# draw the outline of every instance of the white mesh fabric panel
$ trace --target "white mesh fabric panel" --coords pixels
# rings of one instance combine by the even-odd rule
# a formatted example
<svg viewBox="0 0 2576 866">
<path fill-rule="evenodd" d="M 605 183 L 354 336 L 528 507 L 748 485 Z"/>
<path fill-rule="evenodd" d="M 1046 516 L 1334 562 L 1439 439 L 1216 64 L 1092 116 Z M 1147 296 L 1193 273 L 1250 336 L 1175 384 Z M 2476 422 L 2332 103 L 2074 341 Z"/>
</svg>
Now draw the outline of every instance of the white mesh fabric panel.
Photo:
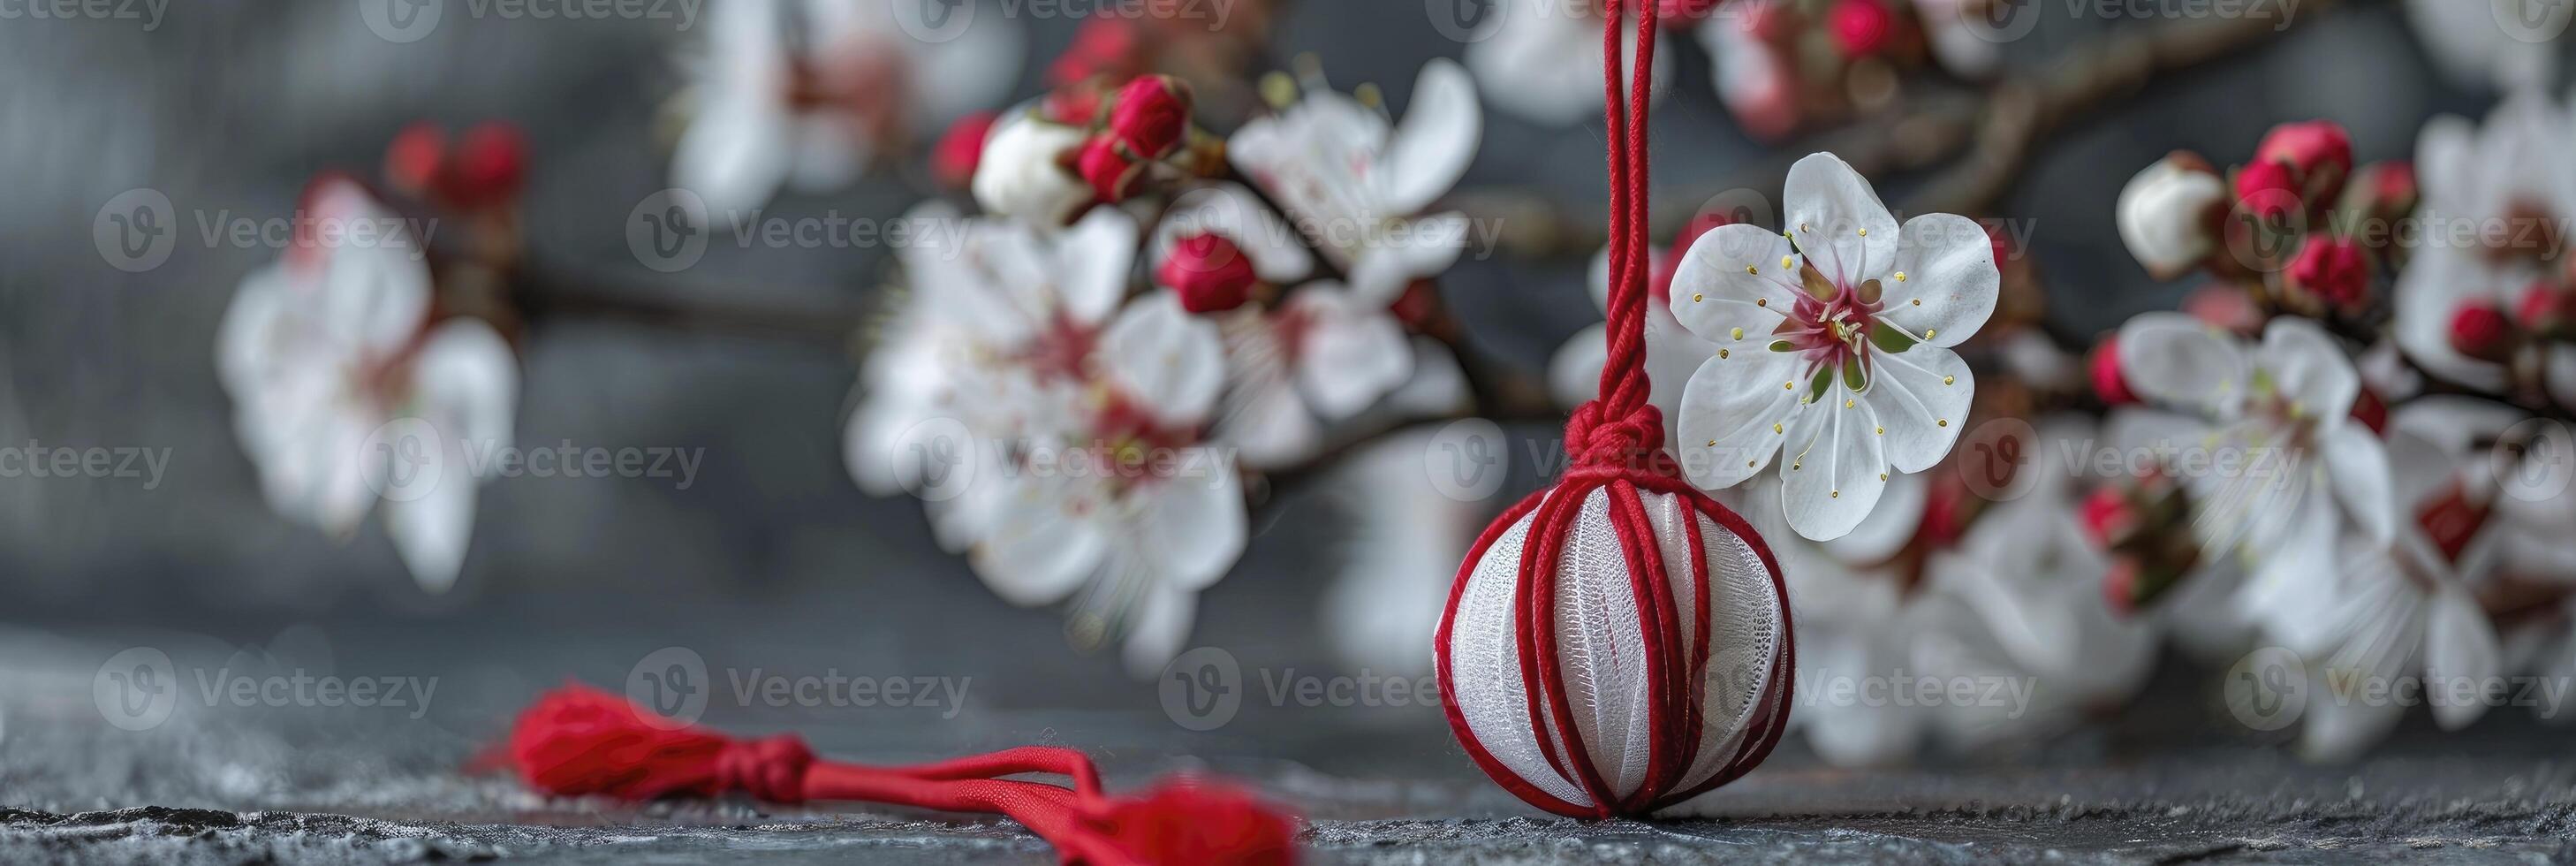
<svg viewBox="0 0 2576 866">
<path fill-rule="evenodd" d="M 1558 659 L 1578 732 L 1610 790 L 1624 797 L 1643 784 L 1651 752 L 1645 644 L 1625 558 L 1609 516 L 1607 489 L 1590 490 L 1570 526 L 1557 565 L 1556 617 Z M 1702 783 L 1732 759 L 1744 740 L 1746 724 L 1768 682 L 1769 661 L 1778 649 L 1780 612 L 1768 574 L 1743 540 L 1694 512 L 1683 497 L 1648 493 L 1639 498 L 1657 540 L 1660 563 L 1679 609 L 1677 638 L 1686 649 L 1693 636 L 1693 591 L 1688 531 L 1700 531 L 1711 574 L 1710 651 L 1700 753 L 1675 789 Z M 1496 761 L 1540 790 L 1575 805 L 1591 805 L 1580 784 L 1549 767 L 1530 722 L 1519 662 L 1513 600 L 1533 511 L 1498 536 L 1470 572 L 1451 627 L 1450 676 L 1462 720 Z"/>
<path fill-rule="evenodd" d="M 1706 516 L 1694 514 L 1709 567 L 1710 642 L 1703 707 L 1704 720 L 1698 757 L 1676 790 L 1692 788 L 1714 775 L 1742 748 L 1764 691 L 1770 687 L 1774 662 L 1781 650 L 1784 615 L 1769 571 L 1745 541 Z M 1658 537 L 1664 537 L 1664 526 L 1658 525 Z M 1785 699 L 1776 712 L 1786 712 Z"/>
</svg>

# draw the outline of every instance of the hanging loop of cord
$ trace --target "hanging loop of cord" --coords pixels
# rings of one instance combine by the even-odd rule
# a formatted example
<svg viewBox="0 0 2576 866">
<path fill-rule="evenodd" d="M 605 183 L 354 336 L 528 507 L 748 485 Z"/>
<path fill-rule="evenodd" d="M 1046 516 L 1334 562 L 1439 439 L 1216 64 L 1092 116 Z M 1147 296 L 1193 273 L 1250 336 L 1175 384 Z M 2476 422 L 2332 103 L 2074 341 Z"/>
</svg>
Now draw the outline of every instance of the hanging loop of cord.
<svg viewBox="0 0 2576 866">
<path fill-rule="evenodd" d="M 1609 265 L 1606 354 L 1596 399 L 1579 407 L 1568 423 L 1566 449 L 1579 466 L 1648 464 L 1661 447 L 1663 425 L 1659 411 L 1649 402 L 1650 381 L 1646 372 L 1644 325 L 1649 296 L 1649 183 L 1647 134 L 1656 22 L 1653 14 L 1637 13 L 1633 52 L 1622 51 L 1621 36 L 1627 14 L 1622 0 L 1607 0 L 1603 40 L 1606 156 L 1609 200 L 1607 253 Z M 1623 56 L 1634 57 L 1623 88 Z"/>
</svg>

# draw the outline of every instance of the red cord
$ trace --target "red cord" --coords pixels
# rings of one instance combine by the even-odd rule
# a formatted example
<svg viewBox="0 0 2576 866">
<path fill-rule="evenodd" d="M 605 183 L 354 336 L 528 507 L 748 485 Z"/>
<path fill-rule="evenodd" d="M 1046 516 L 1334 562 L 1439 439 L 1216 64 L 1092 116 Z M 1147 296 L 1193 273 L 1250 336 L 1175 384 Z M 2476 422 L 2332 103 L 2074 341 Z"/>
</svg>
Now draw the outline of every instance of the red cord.
<svg viewBox="0 0 2576 866">
<path fill-rule="evenodd" d="M 741 741 L 703 728 L 673 725 L 614 694 L 575 685 L 546 694 L 522 714 L 507 745 L 509 763 L 531 786 L 553 794 L 643 800 L 675 796 L 713 797 L 740 791 L 767 802 L 852 801 L 1008 816 L 1058 848 L 1067 862 L 1100 866 L 1172 866 L 1207 863 L 1286 864 L 1294 861 L 1292 820 L 1239 790 L 1210 780 L 1183 777 L 1164 781 L 1140 797 L 1111 798 L 1102 793 L 1096 769 L 1080 751 L 1051 747 L 1026 747 L 926 764 L 886 767 L 817 760 L 801 739 L 793 735 Z M 1061 774 L 1073 787 L 1006 776 Z"/>
</svg>

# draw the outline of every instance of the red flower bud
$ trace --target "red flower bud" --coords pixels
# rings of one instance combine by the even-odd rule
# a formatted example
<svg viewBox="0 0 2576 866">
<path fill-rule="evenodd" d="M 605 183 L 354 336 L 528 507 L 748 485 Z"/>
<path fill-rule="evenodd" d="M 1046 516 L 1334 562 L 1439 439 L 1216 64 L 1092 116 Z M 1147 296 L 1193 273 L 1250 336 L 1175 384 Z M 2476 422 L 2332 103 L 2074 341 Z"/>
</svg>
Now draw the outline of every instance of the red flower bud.
<svg viewBox="0 0 2576 866">
<path fill-rule="evenodd" d="M 446 175 L 442 190 L 450 202 L 459 207 L 477 209 L 503 204 L 518 196 L 523 183 L 527 158 L 524 138 L 516 127 L 506 123 L 490 122 L 469 129 L 458 139 L 454 161 Z"/>
<path fill-rule="evenodd" d="M 1136 181 L 1141 177 L 1143 166 L 1123 153 L 1121 147 L 1108 136 L 1093 136 L 1082 147 L 1076 162 L 1078 172 L 1092 188 L 1098 201 L 1112 204 L 1120 202 L 1133 192 Z"/>
<path fill-rule="evenodd" d="M 1136 78 L 1120 90 L 1108 124 L 1110 133 L 1128 146 L 1133 153 L 1145 159 L 1161 159 L 1177 148 L 1189 129 L 1192 97 L 1187 85 L 1169 76 L 1153 75 Z"/>
<path fill-rule="evenodd" d="M 389 144 L 385 157 L 384 174 L 393 188 L 407 194 L 417 196 L 425 195 L 436 181 L 446 156 L 446 139 L 443 131 L 435 123 L 419 122 L 406 127 Z"/>
<path fill-rule="evenodd" d="M 2462 305 L 2454 314 L 2450 328 L 2449 341 L 2452 349 L 2470 357 L 2499 363 L 2511 356 L 2513 328 L 2506 316 L 2492 304 L 2480 301 L 2472 301 Z"/>
<path fill-rule="evenodd" d="M 2091 382 L 2098 397 L 2106 404 L 2116 406 L 2141 402 L 2126 385 L 2119 365 L 2116 335 L 2102 340 L 2092 351 L 2088 364 Z"/>
<path fill-rule="evenodd" d="M 2257 147 L 2255 161 L 2259 163 L 2285 163 L 2302 181 L 2303 190 L 2316 201 L 2332 200 L 2339 193 L 2345 179 L 2350 176 L 2353 164 L 2352 148 L 2346 131 L 2333 121 L 2318 120 L 2275 126 Z"/>
<path fill-rule="evenodd" d="M 2294 212 L 2303 213 L 2309 207 L 2294 169 L 2284 162 L 2259 161 L 2240 168 L 2235 175 L 2234 186 L 2239 208 L 2268 223 L 2278 224 Z"/>
<path fill-rule="evenodd" d="M 1176 291 L 1184 308 L 1193 313 L 1209 313 L 1235 309 L 1247 302 L 1258 277 L 1248 256 L 1230 239 L 1214 233 L 1199 233 L 1182 238 L 1176 242 L 1156 272 L 1158 282 Z"/>
<path fill-rule="evenodd" d="M 933 173 L 941 183 L 954 188 L 964 188 L 970 183 L 977 168 L 987 135 L 998 117 L 993 111 L 973 112 L 958 119 L 941 137 L 934 147 L 931 159 Z"/>
<path fill-rule="evenodd" d="M 2537 280 L 2527 288 L 2516 303 L 2515 319 L 2525 331 L 2540 334 L 2556 334 L 2565 332 L 2576 323 L 2576 291 L 2571 291 L 2549 280 Z"/>
<path fill-rule="evenodd" d="M 2348 310 L 2357 308 L 2367 300 L 2370 274 L 2368 262 L 2363 248 L 2354 240 L 2317 235 L 2309 238 L 2293 257 L 2286 274 L 2293 288 L 2311 295 L 2335 309 Z"/>
<path fill-rule="evenodd" d="M 2096 488 L 2079 505 L 2079 516 L 2088 537 L 2098 546 L 2106 550 L 2116 547 L 2137 529 L 2138 514 L 2128 499 L 2125 490 L 2116 485 Z"/>
<path fill-rule="evenodd" d="M 1877 54 L 1886 48 L 1896 23 L 1895 15 L 1879 0 L 1840 0 L 1829 10 L 1827 23 L 1836 47 L 1847 57 L 1857 58 Z"/>
</svg>

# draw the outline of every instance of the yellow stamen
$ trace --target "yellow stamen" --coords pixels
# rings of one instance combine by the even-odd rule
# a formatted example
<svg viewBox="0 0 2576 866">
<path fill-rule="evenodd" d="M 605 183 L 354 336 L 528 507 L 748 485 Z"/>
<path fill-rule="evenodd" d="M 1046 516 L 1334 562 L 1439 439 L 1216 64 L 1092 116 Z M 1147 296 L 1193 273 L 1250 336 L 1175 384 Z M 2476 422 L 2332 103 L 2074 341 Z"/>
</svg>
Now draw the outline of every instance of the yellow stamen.
<svg viewBox="0 0 2576 866">
<path fill-rule="evenodd" d="M 1893 273 L 1893 278 L 1897 281 L 1902 282 L 1906 281 L 1907 275 L 1901 271 Z"/>
<path fill-rule="evenodd" d="M 1945 376 L 1943 380 L 1945 385 L 1952 385 L 1955 381 L 1955 376 Z"/>
<path fill-rule="evenodd" d="M 1743 340 L 1743 329 L 1740 327 L 1731 328 L 1730 335 L 1732 339 L 1739 340 Z"/>
</svg>

